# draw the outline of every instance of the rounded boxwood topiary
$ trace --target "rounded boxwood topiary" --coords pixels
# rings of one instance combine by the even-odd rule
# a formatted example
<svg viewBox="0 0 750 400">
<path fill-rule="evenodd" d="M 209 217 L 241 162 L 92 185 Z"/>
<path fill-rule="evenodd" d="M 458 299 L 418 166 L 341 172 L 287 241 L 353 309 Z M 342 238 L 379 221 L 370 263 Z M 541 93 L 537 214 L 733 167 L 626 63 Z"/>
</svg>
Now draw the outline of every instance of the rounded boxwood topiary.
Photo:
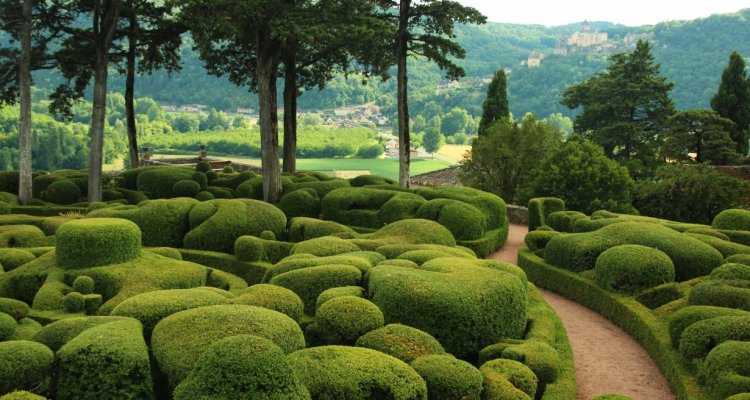
<svg viewBox="0 0 750 400">
<path fill-rule="evenodd" d="M 299 296 L 289 289 L 280 286 L 265 284 L 257 284 L 249 287 L 241 292 L 237 297 L 231 301 L 235 304 L 241 304 L 262 307 L 281 312 L 296 321 L 300 320 L 304 312 L 304 305 Z"/>
<path fill-rule="evenodd" d="M 305 306 L 305 312 L 311 315 L 314 311 L 318 296 L 325 290 L 336 287 L 349 286 L 358 286 L 362 278 L 362 273 L 358 268 L 348 265 L 322 265 L 294 270 L 277 275 L 270 279 L 269 283 L 275 285 L 281 286 L 291 290 L 297 294 L 302 300 Z"/>
<path fill-rule="evenodd" d="M 487 400 L 522 399 L 534 399 L 537 390 L 538 380 L 535 374 L 525 365 L 517 361 L 508 359 L 496 359 L 484 363 L 480 368 L 484 378 L 484 392 L 483 399 Z"/>
<path fill-rule="evenodd" d="M 455 247 L 456 243 L 455 239 L 448 229 L 436 222 L 430 220 L 420 219 L 406 219 L 389 224 L 375 232 L 365 236 L 368 239 L 373 239 L 386 240 L 394 244 L 434 244 Z"/>
<path fill-rule="evenodd" d="M 687 327 L 681 334 L 679 345 L 679 351 L 686 358 L 690 360 L 696 358 L 703 358 L 716 346 L 721 343 L 728 340 L 750 341 L 750 315 L 746 316 L 731 316 L 717 317 L 699 321 Z"/>
<path fill-rule="evenodd" d="M 14 390 L 35 390 L 43 392 L 49 389 L 55 355 L 49 348 L 42 344 L 26 340 L 22 341 L 14 341 L 0 342 L 0 393 L 7 393 Z"/>
<path fill-rule="evenodd" d="M 483 377 L 479 370 L 472 365 L 449 355 L 428 355 L 417 358 L 410 364 L 425 381 L 428 389 L 428 398 L 437 399 L 479 400 L 483 389 Z"/>
<path fill-rule="evenodd" d="M 0 297 L 0 313 L 4 313 L 9 315 L 15 319 L 15 320 L 19 320 L 28 316 L 30 311 L 30 307 L 25 302 L 18 300 L 10 298 L 4 298 Z"/>
<path fill-rule="evenodd" d="M 111 218 L 92 218 L 71 221 L 61 226 L 58 230 L 56 236 L 56 247 L 57 265 L 62 268 L 69 269 L 79 269 L 104 265 L 121 263 L 138 257 L 141 247 L 141 232 L 137 225 L 127 220 Z"/>
<path fill-rule="evenodd" d="M 333 346 L 321 346 L 298 351 L 289 355 L 288 359 L 296 375 L 307 388 L 314 399 L 332 399 L 365 400 L 380 398 L 387 398 L 393 400 L 418 400 L 427 398 L 427 389 L 424 380 L 407 364 L 397 359 L 373 350 L 355 347 Z"/>
<path fill-rule="evenodd" d="M 448 228 L 457 240 L 475 240 L 483 237 L 487 229 L 488 224 L 487 219 L 481 211 L 472 205 L 457 200 L 447 199 L 435 199 L 423 204 L 416 213 L 416 218 L 422 218 L 435 221 Z"/>
<path fill-rule="evenodd" d="M 341 296 L 330 300 L 321 305 L 315 316 L 315 329 L 324 343 L 331 344 L 353 345 L 361 335 L 383 326 L 384 320 L 383 314 L 377 306 L 371 302 L 360 297 L 350 296 Z"/>
<path fill-rule="evenodd" d="M 220 340 L 210 346 L 200 358 L 188 377 L 175 389 L 174 400 L 203 399 L 227 399 L 303 400 L 311 398 L 308 392 L 295 376 L 283 351 L 270 340 L 252 335 L 237 335 Z"/>
<path fill-rule="evenodd" d="M 171 384 L 175 386 L 185 379 L 196 364 L 197 360 L 210 345 L 226 337 L 244 334 L 251 334 L 271 340 L 287 354 L 305 347 L 304 336 L 298 324 L 286 315 L 266 308 L 234 304 L 202 307 L 179 312 L 162 319 L 155 327 L 152 336 L 151 345 L 154 356 L 162 372 L 166 374 Z"/>
<path fill-rule="evenodd" d="M 715 347 L 707 356 L 699 377 L 706 383 L 706 388 L 712 399 L 720 400 L 736 394 L 745 393 L 750 392 L 750 347 L 750 342 L 730 341 L 726 341 Z"/>
<path fill-rule="evenodd" d="M 727 257 L 726 261 L 730 263 L 738 263 L 750 266 L 750 254 L 738 254 Z"/>
<path fill-rule="evenodd" d="M 215 199 L 215 197 L 213 193 L 206 191 L 200 191 L 195 195 L 195 199 L 204 202 L 202 201 L 207 201 Z"/>
<path fill-rule="evenodd" d="M 26 391 L 13 391 L 0 397 L 0 400 L 46 400 L 46 398 L 30 392 Z"/>
<path fill-rule="evenodd" d="M 200 188 L 200 190 L 204 190 L 207 188 L 208 184 L 208 179 L 205 173 L 204 172 L 196 171 L 191 175 L 191 179 L 199 184 Z"/>
<path fill-rule="evenodd" d="M 357 245 L 341 238 L 330 236 L 325 236 L 296 243 L 292 248 L 290 254 L 297 254 L 306 253 L 321 257 L 336 255 L 359 251 L 361 250 Z"/>
<path fill-rule="evenodd" d="M 688 304 L 693 305 L 708 305 L 745 310 L 750 312 L 750 281 L 738 280 L 710 280 L 699 283 L 693 288 L 688 296 Z"/>
<path fill-rule="evenodd" d="M 613 247 L 601 253 L 596 262 L 595 271 L 595 279 L 597 284 L 606 289 L 622 293 L 633 293 L 665 283 L 674 281 L 675 277 L 674 265 L 668 255 L 654 248 L 638 245 L 623 245 Z"/>
<path fill-rule="evenodd" d="M 717 229 L 750 231 L 750 210 L 734 209 L 729 209 L 721 212 L 715 216 L 711 226 Z"/>
<path fill-rule="evenodd" d="M 206 173 L 213 170 L 212 169 L 211 165 L 209 162 L 205 161 L 201 160 L 203 161 L 198 161 L 195 168 L 196 171 Z"/>
<path fill-rule="evenodd" d="M 62 180 L 58 180 L 51 183 L 44 192 L 44 200 L 56 204 L 67 205 L 79 202 L 81 195 L 81 191 L 78 185 L 77 185 L 71 180 L 64 179 Z"/>
<path fill-rule="evenodd" d="M 173 193 L 173 187 L 178 181 L 187 180 L 191 180 L 194 171 L 186 168 L 167 166 L 162 166 L 144 171 L 137 175 L 137 189 L 142 192 L 146 193 L 151 199 L 171 198 L 176 196 Z"/>
<path fill-rule="evenodd" d="M 321 293 L 318 297 L 316 303 L 316 312 L 322 305 L 328 301 L 339 297 L 346 296 L 352 296 L 361 298 L 365 298 L 366 293 L 364 288 L 359 286 L 345 286 L 343 287 L 339 287 L 328 289 Z"/>
<path fill-rule="evenodd" d="M 66 311 L 70 313 L 76 313 L 82 310 L 84 306 L 85 302 L 84 295 L 78 292 L 69 292 L 63 299 L 63 306 Z"/>
<path fill-rule="evenodd" d="M 12 316 L 7 314 L 3 312 L 0 312 L 0 341 L 5 340 L 10 337 L 15 333 L 17 326 L 17 322 Z"/>
<path fill-rule="evenodd" d="M 728 308 L 711 306 L 697 306 L 693 305 L 679 309 L 670 317 L 668 326 L 670 337 L 673 347 L 678 348 L 681 335 L 685 329 L 691 325 L 700 321 L 723 316 L 750 316 L 750 312 Z"/>
<path fill-rule="evenodd" d="M 6 272 L 13 270 L 20 266 L 32 261 L 36 258 L 33 253 L 27 251 L 22 249 L 8 248 L 0 248 L 0 263 Z"/>
<path fill-rule="evenodd" d="M 311 188 L 302 188 L 283 195 L 279 203 L 279 207 L 288 218 L 303 217 L 307 217 L 318 218 L 320 214 L 320 199 L 316 191 Z"/>
<path fill-rule="evenodd" d="M 715 269 L 711 272 L 710 279 L 729 280 L 750 280 L 750 266 L 738 263 L 727 263 Z"/>
<path fill-rule="evenodd" d="M 74 281 L 72 286 L 74 291 L 79 292 L 84 295 L 88 294 L 92 294 L 94 292 L 95 282 L 90 276 L 82 275 L 77 277 L 76 277 Z"/>
<path fill-rule="evenodd" d="M 537 229 L 539 230 L 532 231 L 527 234 L 524 239 L 524 242 L 528 249 L 533 251 L 535 250 L 544 249 L 549 241 L 556 236 L 560 235 L 560 233 L 556 231 L 547 231 Z"/>
<path fill-rule="evenodd" d="M 197 195 L 201 191 L 201 187 L 199 183 L 193 180 L 180 180 L 172 185 L 172 191 L 176 196 L 181 197 L 193 197 Z"/>
<path fill-rule="evenodd" d="M 725 400 L 750 400 L 750 392 L 746 393 L 742 393 L 734 395 L 731 396 L 726 398 Z"/>
<path fill-rule="evenodd" d="M 356 342 L 356 346 L 368 348 L 379 351 L 409 363 L 422 356 L 447 354 L 439 342 L 433 337 L 427 333 L 415 328 L 409 326 L 398 324 L 390 324 L 380 328 L 369 332 L 361 336 Z"/>
</svg>

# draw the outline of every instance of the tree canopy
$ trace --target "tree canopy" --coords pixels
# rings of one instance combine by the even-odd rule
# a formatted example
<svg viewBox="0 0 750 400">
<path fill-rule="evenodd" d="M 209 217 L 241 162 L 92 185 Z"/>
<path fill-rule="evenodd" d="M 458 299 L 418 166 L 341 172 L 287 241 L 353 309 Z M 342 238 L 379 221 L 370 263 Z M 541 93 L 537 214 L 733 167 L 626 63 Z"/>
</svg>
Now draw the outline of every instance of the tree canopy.
<svg viewBox="0 0 750 400">
<path fill-rule="evenodd" d="M 745 63 L 740 54 L 735 51 L 730 55 L 729 64 L 723 72 L 721 82 L 718 91 L 711 100 L 711 106 L 718 114 L 733 121 L 735 126 L 731 133 L 732 139 L 736 144 L 737 151 L 744 156 L 748 154 L 748 141 L 750 137 L 750 82 L 747 77 Z"/>
<path fill-rule="evenodd" d="M 499 69 L 495 74 L 488 88 L 487 95 L 482 106 L 483 111 L 478 131 L 480 135 L 484 135 L 487 128 L 496 121 L 509 118 L 510 114 L 505 73 L 503 69 Z"/>
</svg>

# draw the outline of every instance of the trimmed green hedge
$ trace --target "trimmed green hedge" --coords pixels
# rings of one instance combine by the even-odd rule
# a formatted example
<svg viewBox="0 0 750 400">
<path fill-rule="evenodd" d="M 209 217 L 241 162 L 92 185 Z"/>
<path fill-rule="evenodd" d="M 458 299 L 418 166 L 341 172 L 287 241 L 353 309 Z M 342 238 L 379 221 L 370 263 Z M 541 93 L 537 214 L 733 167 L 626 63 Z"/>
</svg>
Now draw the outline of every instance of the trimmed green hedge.
<svg viewBox="0 0 750 400">
<path fill-rule="evenodd" d="M 634 244 L 657 248 L 669 256 L 674 264 L 677 281 L 683 281 L 709 274 L 716 267 L 723 264 L 723 258 L 719 252 L 710 246 L 696 239 L 663 226 L 646 222 L 623 222 L 604 227 L 592 232 L 561 235 L 551 239 L 545 249 L 545 261 L 549 264 L 576 272 L 593 269 L 600 254 L 611 247 L 626 244 Z"/>
<path fill-rule="evenodd" d="M 359 337 L 373 330 L 383 327 L 384 323 L 384 315 L 377 306 L 371 302 L 360 297 L 350 296 L 340 296 L 323 303 L 316 311 L 314 324 L 308 326 L 308 330 L 313 332 L 312 336 L 320 342 L 326 344 L 353 345 Z"/>
<path fill-rule="evenodd" d="M 355 267 L 347 265 L 322 265 L 289 271 L 277 275 L 270 279 L 269 283 L 275 285 L 281 286 L 291 290 L 297 294 L 302 300 L 305 306 L 305 313 L 310 314 L 314 312 L 317 299 L 320 294 L 327 289 L 335 287 L 350 286 L 358 286 L 362 278 L 362 272 Z"/>
<path fill-rule="evenodd" d="M 418 329 L 409 326 L 398 324 L 390 324 L 380 328 L 369 332 L 361 336 L 356 342 L 356 347 L 363 347 L 379 351 L 409 363 L 422 356 L 446 354 L 445 350 L 439 342 L 434 337 L 427 333 Z"/>
<path fill-rule="evenodd" d="M 558 212 L 565 211 L 565 205 L 563 199 L 552 197 L 543 197 L 539 198 L 531 198 L 528 203 L 529 227 L 529 231 L 536 230 L 539 226 L 548 225 L 546 221 L 547 216 L 553 213 Z"/>
<path fill-rule="evenodd" d="M 394 185 L 398 183 L 398 182 L 388 178 L 376 175 L 361 175 L 356 177 L 348 180 L 353 187 L 358 187 L 374 185 L 383 185 L 385 184 L 390 185 Z"/>
<path fill-rule="evenodd" d="M 606 289 L 622 293 L 631 294 L 666 283 L 674 281 L 675 275 L 675 268 L 669 256 L 658 249 L 639 245 L 620 245 L 608 249 L 601 253 L 596 261 L 595 272 L 595 280 L 597 284 Z"/>
<path fill-rule="evenodd" d="M 710 305 L 723 307 L 740 309 L 750 311 L 750 281 L 736 280 L 711 280 L 697 284 L 691 291 L 688 297 L 688 303 L 692 305 Z"/>
<path fill-rule="evenodd" d="M 281 237 L 286 227 L 287 218 L 282 211 L 270 204 L 260 201 L 248 199 L 237 199 L 233 200 L 217 199 L 196 204 L 190 212 L 189 221 L 191 229 L 185 236 L 183 241 L 186 248 L 233 253 L 235 242 L 239 237 L 246 235 L 259 236 L 264 231 L 272 231 L 276 237 Z"/>
<path fill-rule="evenodd" d="M 315 313 L 319 310 L 322 305 L 330 300 L 340 297 L 347 296 L 352 296 L 365 299 L 366 295 L 366 292 L 364 288 L 359 286 L 344 286 L 342 287 L 331 288 L 322 292 L 317 298 L 316 302 Z"/>
<path fill-rule="evenodd" d="M 483 376 L 477 368 L 466 362 L 449 355 L 428 355 L 417 358 L 410 364 L 425 381 L 428 389 L 428 398 L 439 399 L 479 400 L 483 389 Z"/>
<path fill-rule="evenodd" d="M 17 328 L 17 323 L 15 318 L 8 314 L 4 312 L 0 312 L 0 341 L 6 340 L 12 336 L 15 332 Z"/>
<path fill-rule="evenodd" d="M 727 257 L 726 261 L 730 263 L 738 263 L 750 266 L 750 255 L 744 254 L 737 254 L 739 255 L 735 255 L 728 257 Z"/>
<path fill-rule="evenodd" d="M 283 351 L 270 340 L 255 335 L 238 335 L 225 338 L 214 343 L 201 355 L 194 368 L 183 382 L 174 391 L 174 400 L 211 399 L 222 399 L 309 400 L 310 396 L 306 389 L 295 376 Z"/>
<path fill-rule="evenodd" d="M 701 370 L 701 376 L 707 387 L 712 399 L 720 400 L 733 395 L 737 394 L 750 392 L 750 342 L 730 341 L 722 342 L 709 353 Z"/>
<path fill-rule="evenodd" d="M 153 386 L 148 348 L 141 333 L 141 325 L 137 320 L 129 319 L 100 325 L 84 331 L 60 348 L 57 354 L 58 361 L 56 398 L 61 400 L 74 399 L 109 399 L 128 398 L 153 399 Z"/>
<path fill-rule="evenodd" d="M 710 306 L 688 306 L 678 310 L 670 317 L 668 325 L 669 333 L 673 347 L 678 348 L 680 338 L 684 330 L 693 324 L 702 321 L 718 317 L 731 316 L 750 316 L 750 312 L 730 308 Z"/>
<path fill-rule="evenodd" d="M 420 188 L 416 189 L 416 193 L 428 200 L 441 198 L 457 200 L 471 205 L 483 212 L 487 219 L 488 229 L 492 230 L 500 228 L 508 222 L 505 202 L 499 197 L 493 194 L 472 188 L 464 187 L 446 187 L 428 188 Z"/>
<path fill-rule="evenodd" d="M 710 275 L 710 279 L 725 280 L 750 280 L 750 265 L 741 264 L 737 263 L 727 263 L 713 270 Z"/>
<path fill-rule="evenodd" d="M 19 300 L 8 298 L 0 298 L 0 313 L 4 313 L 9 315 L 15 319 L 15 320 L 19 320 L 28 316 L 30 311 L 30 307 L 24 302 Z"/>
<path fill-rule="evenodd" d="M 10 248 L 0 248 L 0 265 L 6 272 L 11 271 L 19 267 L 36 259 L 35 255 L 28 251 L 20 249 Z"/>
<path fill-rule="evenodd" d="M 118 321 L 133 321 L 129 318 L 104 316 L 91 316 L 89 317 L 74 317 L 62 319 L 45 325 L 33 338 L 33 341 L 41 343 L 56 352 L 63 346 L 83 332 L 94 327 Z"/>
<path fill-rule="evenodd" d="M 574 231 L 575 222 L 579 220 L 585 220 L 589 218 L 586 214 L 578 211 L 555 211 L 548 214 L 545 219 L 545 224 L 556 231 L 570 233 Z"/>
<path fill-rule="evenodd" d="M 47 238 L 42 230 L 36 226 L 26 225 L 2 225 L 0 228 L 0 248 L 13 247 L 36 247 L 49 245 Z M 7 217 L 16 217 L 11 215 Z"/>
<path fill-rule="evenodd" d="M 193 197 L 197 195 L 201 191 L 201 187 L 199 183 L 191 179 L 177 181 L 172 188 L 172 192 L 175 196 L 180 197 Z"/>
<path fill-rule="evenodd" d="M 234 249 L 234 253 L 239 260 L 253 262 L 261 261 L 264 262 L 276 263 L 289 255 L 293 248 L 293 244 L 288 242 L 264 239 L 253 236 L 241 236 L 235 242 Z"/>
<path fill-rule="evenodd" d="M 297 243 L 292 247 L 290 253 L 291 255 L 304 253 L 322 257 L 337 255 L 360 251 L 361 249 L 355 244 L 349 241 L 336 237 L 328 236 L 311 239 Z"/>
<path fill-rule="evenodd" d="M 137 175 L 135 189 L 142 192 L 151 199 L 172 198 L 178 196 L 173 192 L 173 188 L 177 182 L 185 180 L 192 180 L 193 170 L 187 168 L 167 166 L 160 166 L 140 171 Z M 128 189 L 134 189 L 123 184 L 121 187 Z"/>
<path fill-rule="evenodd" d="M 79 202 L 81 197 L 81 190 L 77 184 L 70 180 L 64 179 L 52 182 L 43 193 L 44 200 L 53 203 L 63 205 L 70 205 Z"/>
<path fill-rule="evenodd" d="M 373 266 L 373 262 L 365 256 L 369 252 L 356 252 L 346 254 L 324 257 L 317 257 L 306 253 L 290 256 L 269 268 L 266 274 L 263 278 L 263 282 L 268 282 L 274 277 L 283 273 L 304 268 L 328 265 L 349 265 L 357 268 L 364 274 Z"/>
<path fill-rule="evenodd" d="M 331 235 L 337 235 L 344 234 L 353 238 L 356 234 L 355 231 L 344 225 L 330 221 L 325 221 L 312 218 L 299 217 L 291 219 L 289 227 L 289 240 L 292 242 L 299 242 L 320 237 Z"/>
<path fill-rule="evenodd" d="M 368 400 L 378 398 L 386 398 L 392 400 L 423 400 L 427 398 L 427 390 L 425 382 L 410 366 L 397 359 L 376 351 L 363 348 L 338 346 L 323 346 L 301 350 L 289 355 L 288 359 L 296 375 L 307 388 L 314 399 L 331 399 Z"/>
<path fill-rule="evenodd" d="M 554 231 L 535 230 L 530 232 L 525 236 L 524 241 L 525 245 L 531 250 L 540 250 L 545 248 L 551 239 L 561 234 L 560 232 Z"/>
<path fill-rule="evenodd" d="M 525 365 L 517 361 L 508 359 L 494 359 L 483 364 L 480 369 L 483 377 L 484 400 L 502 400 L 507 399 L 530 400 L 535 398 L 538 382 L 536 375 Z"/>
<path fill-rule="evenodd" d="M 56 235 L 56 248 L 57 266 L 66 269 L 81 269 L 91 267 L 125 262 L 138 257 L 141 247 L 141 232 L 137 225 L 127 220 L 108 218 L 92 218 L 71 221 L 61 226 Z"/>
<path fill-rule="evenodd" d="M 416 194 L 382 189 L 345 187 L 331 191 L 324 196 L 321 201 L 321 213 L 324 219 L 333 221 L 352 226 L 378 229 L 394 219 L 388 215 L 381 219 L 379 211 L 383 208 L 385 204 L 395 197 L 411 198 L 418 203 L 425 200 Z M 407 216 L 398 208 L 398 214 L 402 217 Z"/>
<path fill-rule="evenodd" d="M 229 304 L 230 300 L 225 295 L 218 293 L 212 288 L 194 288 L 192 289 L 183 289 L 161 290 L 139 294 L 124 301 L 112 310 L 110 315 L 115 316 L 129 317 L 139 320 L 142 324 L 147 339 L 158 322 L 168 316 L 178 312 L 190 309 L 212 305 Z"/>
<path fill-rule="evenodd" d="M 23 340 L 21 341 L 14 341 L 0 342 L 0 393 L 6 393 L 16 390 L 28 390 L 44 394 L 50 389 L 53 372 L 54 353 L 47 347 L 39 343 Z"/>
<path fill-rule="evenodd" d="M 733 316 L 717 317 L 699 321 L 687 327 L 682 333 L 680 337 L 679 348 L 680 353 L 688 359 L 701 358 L 705 357 L 713 348 L 721 343 L 729 340 L 746 341 L 750 341 L 750 315 L 746 316 Z"/>
<path fill-rule="evenodd" d="M 304 335 L 296 322 L 284 314 L 264 308 L 244 305 L 217 305 L 191 309 L 173 314 L 163 319 L 156 325 L 151 338 L 152 351 L 161 371 L 167 375 L 171 384 L 175 386 L 185 379 L 196 364 L 200 357 L 210 345 L 226 337 L 244 334 L 251 334 L 271 340 L 287 354 L 305 347 Z"/>
<path fill-rule="evenodd" d="M 457 200 L 447 199 L 435 199 L 423 204 L 416 212 L 416 217 L 435 221 L 448 228 L 457 240 L 475 240 L 484 236 L 488 227 L 487 219 L 481 211 L 472 205 Z"/>
<path fill-rule="evenodd" d="M 261 283 L 262 279 L 266 272 L 272 265 L 264 262 L 246 262 L 238 260 L 236 256 L 220 252 L 184 249 L 179 249 L 181 255 L 184 261 L 192 262 L 206 266 L 232 274 L 241 278 L 249 285 Z"/>
<path fill-rule="evenodd" d="M 0 396 L 0 400 L 46 400 L 46 398 L 27 391 L 13 391 L 13 392 Z"/>
<path fill-rule="evenodd" d="M 521 279 L 514 275 L 491 268 L 457 264 L 454 258 L 442 258 L 425 263 L 419 270 L 393 266 L 378 266 L 369 270 L 366 279 L 372 300 L 384 313 L 386 323 L 402 323 L 424 331 L 432 335 L 452 354 L 462 359 L 471 360 L 475 359 L 479 350 L 502 337 L 518 338 L 523 334 L 526 324 L 526 289 Z"/>
<path fill-rule="evenodd" d="M 712 223 L 712 227 L 719 229 L 729 230 L 750 231 L 750 210 L 734 209 L 728 209 L 730 210 L 725 210 L 716 215 Z"/>
<path fill-rule="evenodd" d="M 713 247 L 721 253 L 723 257 L 727 257 L 739 254 L 750 254 L 750 246 L 746 246 L 741 244 L 728 241 L 712 236 L 692 233 L 685 233 L 685 234 L 697 239 Z"/>
<path fill-rule="evenodd" d="M 241 304 L 261 307 L 273 310 L 284 314 L 296 321 L 300 321 L 304 312 L 304 305 L 301 299 L 292 291 L 280 286 L 265 284 L 257 284 L 251 286 L 239 293 L 237 297 L 230 301 L 234 304 Z"/>
<path fill-rule="evenodd" d="M 320 214 L 320 199 L 316 191 L 311 188 L 302 188 L 288 193 L 282 196 L 279 203 L 279 207 L 288 218 L 305 217 L 318 218 Z"/>
</svg>

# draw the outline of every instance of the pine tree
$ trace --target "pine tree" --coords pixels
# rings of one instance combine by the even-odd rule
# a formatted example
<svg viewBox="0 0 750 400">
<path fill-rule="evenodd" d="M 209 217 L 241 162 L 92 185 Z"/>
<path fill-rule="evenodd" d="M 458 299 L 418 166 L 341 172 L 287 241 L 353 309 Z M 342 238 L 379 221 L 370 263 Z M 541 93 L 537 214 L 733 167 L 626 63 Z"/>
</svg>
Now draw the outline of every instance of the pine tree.
<svg viewBox="0 0 750 400">
<path fill-rule="evenodd" d="M 732 140 L 736 143 L 738 152 L 743 155 L 748 155 L 748 141 L 750 138 L 750 130 L 748 129 L 750 125 L 750 85 L 745 70 L 745 64 L 740 54 L 735 51 L 731 54 L 727 68 L 723 71 L 721 84 L 718 91 L 711 101 L 712 108 L 720 115 L 733 121 L 736 125 L 731 134 Z"/>
<path fill-rule="evenodd" d="M 504 70 L 500 69 L 495 74 L 489 86 L 486 98 L 483 103 L 483 114 L 479 125 L 478 132 L 480 136 L 484 134 L 489 126 L 496 121 L 509 118 L 510 114 L 507 96 L 506 76 Z"/>
</svg>

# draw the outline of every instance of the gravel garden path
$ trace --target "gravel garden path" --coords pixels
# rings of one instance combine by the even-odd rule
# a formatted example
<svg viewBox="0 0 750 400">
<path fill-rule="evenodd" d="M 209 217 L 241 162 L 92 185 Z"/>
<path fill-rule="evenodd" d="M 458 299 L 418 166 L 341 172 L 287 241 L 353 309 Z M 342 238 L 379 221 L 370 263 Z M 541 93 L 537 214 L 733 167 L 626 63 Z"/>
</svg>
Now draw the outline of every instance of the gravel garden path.
<svg viewBox="0 0 750 400">
<path fill-rule="evenodd" d="M 549 291 L 540 289 L 545 299 L 554 309 L 563 322 L 566 329 L 572 346 L 576 370 L 577 400 L 589 400 L 598 395 L 616 393 L 630 396 L 637 400 L 669 400 L 675 398 L 666 380 L 648 354 L 634 339 L 607 319 L 583 306 Z M 516 264 L 518 251 L 528 230 L 524 225 L 511 225 L 508 240 L 503 248 L 488 257 L 494 259 Z"/>
</svg>

